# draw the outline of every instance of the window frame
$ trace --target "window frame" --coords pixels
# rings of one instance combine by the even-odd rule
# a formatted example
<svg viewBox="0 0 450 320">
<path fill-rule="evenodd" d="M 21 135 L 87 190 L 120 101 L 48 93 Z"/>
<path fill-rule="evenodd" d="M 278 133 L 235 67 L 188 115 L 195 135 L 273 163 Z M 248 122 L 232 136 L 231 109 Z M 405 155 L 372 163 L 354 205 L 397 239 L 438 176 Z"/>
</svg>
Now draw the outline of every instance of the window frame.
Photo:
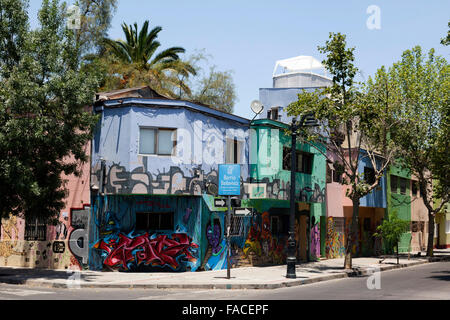
<svg viewBox="0 0 450 320">
<path fill-rule="evenodd" d="M 399 185 L 399 180 L 398 182 L 399 177 L 394 175 L 390 175 L 390 185 L 389 187 L 391 191 L 391 193 L 396 193 L 396 194 L 398 193 Z M 393 183 L 395 180 L 395 190 L 393 190 Z"/>
<path fill-rule="evenodd" d="M 297 150 L 296 151 L 297 157 L 296 172 L 299 173 L 311 175 L 313 170 L 314 158 L 314 154 Z M 291 171 L 291 148 L 289 147 L 283 146 L 282 160 L 282 169 L 286 171 Z M 285 151 L 289 153 L 288 158 L 289 159 L 285 161 Z M 300 171 L 300 169 L 299 162 L 301 158 L 301 163 L 302 167 Z M 305 170 L 305 163 L 308 163 L 307 168 L 309 170 Z M 285 165 L 286 162 L 286 167 Z"/>
<path fill-rule="evenodd" d="M 177 128 L 167 127 L 161 127 L 143 126 L 139 126 L 138 155 L 145 156 L 172 156 L 176 155 L 177 137 Z M 155 152 L 153 153 L 142 153 L 141 150 L 141 129 L 148 130 L 154 130 L 155 134 L 154 135 L 155 139 L 154 140 L 154 148 Z M 159 132 L 162 131 L 169 131 L 173 132 L 174 136 L 174 138 L 172 148 L 172 152 L 168 154 L 163 153 L 159 153 Z"/>
<path fill-rule="evenodd" d="M 244 147 L 245 149 L 245 146 L 244 141 L 235 137 L 229 138 L 231 137 L 226 137 L 225 140 L 226 149 L 225 152 L 225 163 L 228 164 L 243 164 L 243 156 L 245 152 Z M 232 161 L 230 162 L 228 158 L 231 157 L 229 153 L 231 150 L 230 151 L 228 147 L 229 145 L 229 141 L 231 141 L 232 149 Z"/>
<path fill-rule="evenodd" d="M 25 219 L 25 223 L 24 238 L 25 241 L 47 241 L 47 224 L 43 221 L 38 221 L 40 220 L 35 218 L 33 222 L 29 222 L 29 219 Z"/>
<path fill-rule="evenodd" d="M 135 225 L 135 230 L 138 231 L 172 231 L 174 230 L 175 216 L 175 212 L 171 211 L 167 212 L 166 211 L 162 212 L 144 211 L 137 211 L 135 215 L 136 216 Z M 161 216 L 167 214 L 171 215 L 171 228 L 161 228 Z M 139 226 L 138 228 L 138 215 L 142 215 L 145 214 L 146 216 L 146 228 L 142 228 Z M 152 215 L 158 215 L 158 227 L 160 228 L 150 228 L 151 224 L 150 216 Z"/>
<path fill-rule="evenodd" d="M 399 180 L 399 188 L 400 190 L 399 194 L 403 195 L 407 195 L 408 191 L 408 182 L 409 180 L 405 178 L 400 177 Z M 401 188 L 405 187 L 404 188 L 404 189 Z"/>
</svg>

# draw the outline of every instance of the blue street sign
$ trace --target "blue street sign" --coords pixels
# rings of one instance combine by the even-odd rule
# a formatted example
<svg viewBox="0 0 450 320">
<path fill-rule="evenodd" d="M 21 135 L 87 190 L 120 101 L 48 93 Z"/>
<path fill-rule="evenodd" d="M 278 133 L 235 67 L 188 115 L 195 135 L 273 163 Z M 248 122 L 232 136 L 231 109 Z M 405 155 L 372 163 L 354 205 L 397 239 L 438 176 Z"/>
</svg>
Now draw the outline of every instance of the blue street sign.
<svg viewBox="0 0 450 320">
<path fill-rule="evenodd" d="M 240 188 L 241 190 L 240 181 L 240 164 L 219 164 L 219 190 L 218 195 L 228 195 L 233 196 L 240 195 Z"/>
</svg>

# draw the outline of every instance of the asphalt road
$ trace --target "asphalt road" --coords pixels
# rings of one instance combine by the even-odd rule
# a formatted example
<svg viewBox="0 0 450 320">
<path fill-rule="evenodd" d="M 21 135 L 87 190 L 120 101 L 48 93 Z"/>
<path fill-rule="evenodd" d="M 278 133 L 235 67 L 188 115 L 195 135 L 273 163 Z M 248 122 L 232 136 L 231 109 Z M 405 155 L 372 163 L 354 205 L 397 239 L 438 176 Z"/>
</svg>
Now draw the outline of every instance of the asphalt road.
<svg viewBox="0 0 450 320">
<path fill-rule="evenodd" d="M 424 300 L 450 300 L 450 262 L 438 262 L 401 269 L 381 272 L 379 282 L 375 281 L 375 277 L 363 277 L 347 278 L 294 287 L 269 290 L 189 290 L 137 289 L 64 289 L 31 287 L 20 285 L 14 285 L 0 284 L 0 300 L 128 300 L 252 300 L 256 301 L 265 300 L 361 300 L 369 299 L 374 300 L 413 300 L 417 299 Z M 367 283 L 375 288 L 369 289 Z M 375 287 L 379 284 L 379 290 Z"/>
</svg>

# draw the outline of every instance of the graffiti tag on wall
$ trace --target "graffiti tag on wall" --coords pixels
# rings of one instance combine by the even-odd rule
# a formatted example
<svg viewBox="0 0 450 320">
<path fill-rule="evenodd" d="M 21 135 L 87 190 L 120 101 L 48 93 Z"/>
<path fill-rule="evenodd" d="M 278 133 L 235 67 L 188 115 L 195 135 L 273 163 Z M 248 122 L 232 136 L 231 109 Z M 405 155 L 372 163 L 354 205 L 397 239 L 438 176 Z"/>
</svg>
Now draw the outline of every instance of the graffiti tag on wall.
<svg viewBox="0 0 450 320">
<path fill-rule="evenodd" d="M 117 235 L 112 235 L 101 240 L 94 245 L 93 247 L 102 251 L 103 262 L 104 266 L 125 271 L 135 271 L 147 267 L 158 267 L 162 269 L 166 267 L 174 271 L 180 271 L 185 267 L 181 260 L 195 262 L 196 258 L 193 255 L 198 247 L 187 234 L 175 233 L 171 235 L 150 235 L 147 233 L 137 236 L 127 235 L 120 233 Z"/>
<path fill-rule="evenodd" d="M 192 167 L 192 176 L 186 176 L 180 168 L 175 166 L 171 166 L 168 172 L 151 173 L 147 171 L 147 166 L 143 166 L 136 168 L 130 172 L 126 171 L 125 167 L 118 164 L 112 164 L 107 173 L 105 180 L 105 191 L 109 194 L 156 194 L 193 195 L 200 195 L 203 193 L 211 194 L 217 197 L 218 187 L 218 175 L 217 170 L 212 170 L 207 173 L 200 167 Z M 259 182 L 252 178 L 248 178 L 247 181 L 242 181 L 242 194 L 248 198 L 266 198 L 284 200 L 288 200 L 290 192 L 290 183 L 279 179 L 262 178 Z M 315 183 L 313 189 L 309 186 L 303 187 L 298 193 L 297 200 L 304 202 L 324 202 L 325 198 L 325 188 L 320 188 L 319 184 Z M 96 173 L 92 175 L 92 182 L 98 183 L 100 176 L 100 169 L 98 166 L 92 170 Z"/>
<path fill-rule="evenodd" d="M 68 244 L 69 248 L 79 265 L 81 269 L 87 268 L 88 258 L 89 253 L 88 240 L 89 213 L 90 207 L 85 206 L 84 209 L 71 209 L 70 222 L 71 226 L 73 229 L 70 234 Z"/>
</svg>

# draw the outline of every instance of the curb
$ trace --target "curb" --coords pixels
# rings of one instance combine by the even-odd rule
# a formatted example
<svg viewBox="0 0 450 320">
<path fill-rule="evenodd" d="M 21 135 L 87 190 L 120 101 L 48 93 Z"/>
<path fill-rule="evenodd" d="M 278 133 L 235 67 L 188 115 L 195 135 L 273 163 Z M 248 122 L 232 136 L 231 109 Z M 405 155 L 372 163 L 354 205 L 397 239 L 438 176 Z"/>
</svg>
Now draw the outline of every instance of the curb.
<svg viewBox="0 0 450 320">
<path fill-rule="evenodd" d="M 253 283 L 241 284 L 226 284 L 224 283 L 218 284 L 142 284 L 124 283 L 114 284 L 103 283 L 96 284 L 82 283 L 76 286 L 78 288 L 100 288 L 123 289 L 206 289 L 210 290 L 219 289 L 227 289 L 234 290 L 241 289 L 274 289 L 298 286 L 337 279 L 347 278 L 368 276 L 373 274 L 375 266 L 361 269 L 356 268 L 351 271 L 345 271 L 338 273 L 314 278 L 300 279 L 292 281 L 286 281 L 270 284 L 257 284 Z M 59 288 L 68 289 L 73 288 L 75 286 L 65 283 L 46 281 L 13 279 L 3 278 L 0 283 L 19 285 L 24 285 L 32 287 Z M 435 262 L 450 261 L 450 256 L 446 257 L 435 257 L 429 258 L 425 261 L 412 262 L 408 264 L 404 263 L 399 265 L 379 266 L 380 272 L 416 266 Z"/>
</svg>

